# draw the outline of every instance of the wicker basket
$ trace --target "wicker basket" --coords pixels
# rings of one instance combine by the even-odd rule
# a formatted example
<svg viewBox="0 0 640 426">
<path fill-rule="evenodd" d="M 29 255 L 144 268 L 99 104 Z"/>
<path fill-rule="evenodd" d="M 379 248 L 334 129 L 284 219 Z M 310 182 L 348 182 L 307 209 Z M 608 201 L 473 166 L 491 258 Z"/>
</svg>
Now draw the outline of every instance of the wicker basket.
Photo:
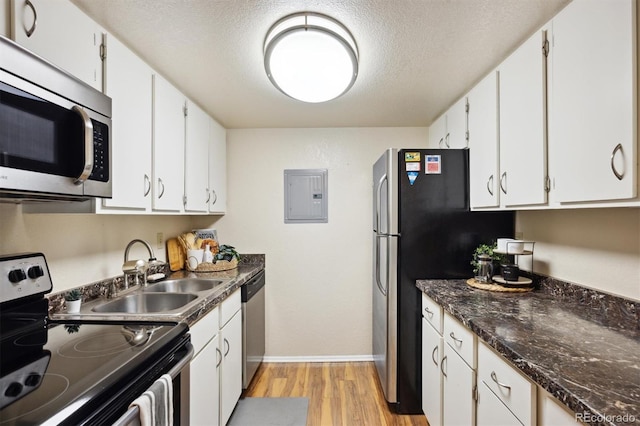
<svg viewBox="0 0 640 426">
<path fill-rule="evenodd" d="M 199 264 L 196 269 L 191 269 L 188 264 L 186 265 L 188 270 L 196 272 L 211 272 L 224 271 L 233 269 L 237 268 L 238 264 L 238 260 L 234 257 L 231 261 L 221 260 L 216 261 L 218 262 L 212 263 L 204 262 Z"/>
</svg>

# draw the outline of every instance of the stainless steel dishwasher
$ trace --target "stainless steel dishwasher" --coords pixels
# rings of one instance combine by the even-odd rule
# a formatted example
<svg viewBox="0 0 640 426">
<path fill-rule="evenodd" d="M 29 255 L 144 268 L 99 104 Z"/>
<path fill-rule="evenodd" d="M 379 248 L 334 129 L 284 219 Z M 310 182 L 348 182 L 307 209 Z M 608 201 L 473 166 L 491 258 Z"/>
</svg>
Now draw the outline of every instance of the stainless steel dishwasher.
<svg viewBox="0 0 640 426">
<path fill-rule="evenodd" d="M 241 287 L 243 338 L 243 349 L 242 353 L 243 363 L 242 375 L 243 379 L 243 390 L 247 388 L 264 357 L 265 351 L 265 272 L 263 270 L 249 280 L 246 284 Z"/>
</svg>

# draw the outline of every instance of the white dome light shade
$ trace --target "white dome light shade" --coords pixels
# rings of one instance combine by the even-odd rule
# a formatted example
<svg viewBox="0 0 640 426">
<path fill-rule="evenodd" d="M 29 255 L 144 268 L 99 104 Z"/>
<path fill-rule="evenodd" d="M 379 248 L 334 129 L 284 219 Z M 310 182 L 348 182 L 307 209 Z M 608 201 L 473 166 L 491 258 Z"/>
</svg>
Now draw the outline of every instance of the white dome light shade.
<svg viewBox="0 0 640 426">
<path fill-rule="evenodd" d="M 311 103 L 325 102 L 338 97 L 346 92 L 354 84 L 358 71 L 357 47 L 348 30 L 339 23 L 326 16 L 309 13 L 299 13 L 284 18 L 276 23 L 267 34 L 264 53 L 265 67 L 268 76 L 275 87 L 292 98 Z"/>
</svg>

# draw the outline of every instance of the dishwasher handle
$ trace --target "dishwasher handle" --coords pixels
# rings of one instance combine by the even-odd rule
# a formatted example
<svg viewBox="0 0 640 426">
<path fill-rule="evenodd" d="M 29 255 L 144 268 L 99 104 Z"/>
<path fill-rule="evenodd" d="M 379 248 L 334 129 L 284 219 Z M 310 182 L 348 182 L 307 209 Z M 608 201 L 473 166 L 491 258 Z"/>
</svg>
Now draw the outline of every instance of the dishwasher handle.
<svg viewBox="0 0 640 426">
<path fill-rule="evenodd" d="M 244 304 L 248 301 L 256 294 L 265 286 L 265 271 L 261 270 L 255 275 L 246 283 L 241 287 L 241 300 Z"/>
</svg>

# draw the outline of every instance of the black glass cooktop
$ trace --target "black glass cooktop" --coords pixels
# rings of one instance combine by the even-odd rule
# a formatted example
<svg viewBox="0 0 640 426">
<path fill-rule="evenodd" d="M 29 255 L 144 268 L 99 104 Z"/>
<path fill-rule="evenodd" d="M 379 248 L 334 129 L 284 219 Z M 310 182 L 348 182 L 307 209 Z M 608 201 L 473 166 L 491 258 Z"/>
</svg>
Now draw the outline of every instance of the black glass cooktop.
<svg viewBox="0 0 640 426">
<path fill-rule="evenodd" d="M 93 411 L 98 406 L 106 404 L 124 383 L 136 380 L 136 375 L 159 360 L 184 337 L 187 328 L 184 324 L 121 323 L 79 324 L 73 323 L 51 324 L 43 317 L 16 314 L 7 316 L 3 313 L 1 336 L 0 369 L 0 425 L 49 424 L 76 424 L 79 413 Z"/>
</svg>

